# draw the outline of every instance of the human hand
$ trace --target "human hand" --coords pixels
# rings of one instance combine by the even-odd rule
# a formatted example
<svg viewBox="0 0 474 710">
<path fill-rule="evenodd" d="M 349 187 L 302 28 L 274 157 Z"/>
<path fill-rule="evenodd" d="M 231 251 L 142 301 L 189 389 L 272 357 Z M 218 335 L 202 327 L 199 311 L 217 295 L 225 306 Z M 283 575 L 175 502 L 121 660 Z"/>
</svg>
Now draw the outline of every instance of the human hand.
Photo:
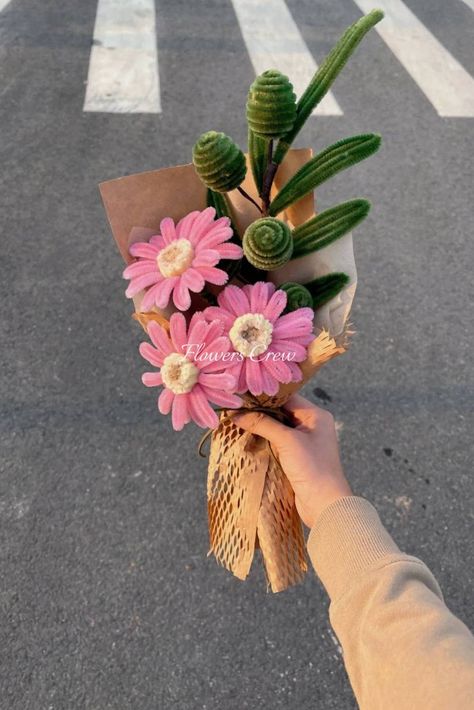
<svg viewBox="0 0 474 710">
<path fill-rule="evenodd" d="M 294 420 L 295 428 L 289 427 L 262 413 L 239 414 L 232 418 L 238 426 L 269 441 L 295 493 L 296 507 L 301 518 L 308 527 L 313 527 L 320 514 L 330 504 L 341 497 L 353 495 L 343 472 L 340 459 L 334 419 L 330 413 L 318 407 L 299 395 L 293 395 L 284 407 Z"/>
</svg>

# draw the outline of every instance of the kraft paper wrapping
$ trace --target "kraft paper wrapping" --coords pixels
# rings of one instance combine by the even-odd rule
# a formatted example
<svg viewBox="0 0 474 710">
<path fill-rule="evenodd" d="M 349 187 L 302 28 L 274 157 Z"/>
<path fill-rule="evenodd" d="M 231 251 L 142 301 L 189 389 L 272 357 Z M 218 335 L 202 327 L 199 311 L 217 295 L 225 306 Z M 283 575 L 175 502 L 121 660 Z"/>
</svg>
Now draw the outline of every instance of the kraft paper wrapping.
<svg viewBox="0 0 474 710">
<path fill-rule="evenodd" d="M 240 579 L 247 577 L 257 546 L 261 551 L 269 587 L 276 593 L 302 580 L 307 569 L 304 539 L 301 522 L 296 510 L 293 490 L 265 440 L 238 429 L 227 414 L 223 413 L 218 427 L 212 434 L 207 486 L 210 550 L 218 561 Z M 131 262 L 127 247 L 133 242 L 147 239 L 159 230 L 159 224 L 164 217 L 170 217 L 177 221 L 193 210 L 203 210 L 206 205 L 206 189 L 197 176 L 192 165 L 184 165 L 114 179 L 100 184 L 100 192 L 115 240 L 125 262 Z M 346 350 L 346 326 L 356 286 L 356 277 L 351 234 L 309 257 L 291 262 L 272 274 L 272 279 L 277 285 L 289 279 L 304 283 L 332 271 L 343 271 L 350 276 L 350 282 L 340 295 L 318 311 L 315 321 L 316 337 L 309 347 L 307 360 L 302 364 L 303 382 L 282 385 L 276 397 L 259 397 L 259 404 L 276 408 L 281 407 L 293 392 L 301 388 L 324 363 Z M 277 192 L 287 181 L 313 154 L 308 148 L 289 151 L 275 178 L 273 193 Z M 241 235 L 249 224 L 260 216 L 258 210 L 236 190 L 229 194 L 236 227 Z M 314 199 L 312 193 L 291 206 L 281 217 L 295 227 L 314 215 Z M 134 300 L 136 311 L 133 316 L 145 330 L 152 319 L 167 328 L 171 311 L 143 313 L 140 309 L 141 293 Z M 257 195 L 249 167 L 243 188 L 257 200 Z M 197 297 L 191 306 L 195 310 L 207 305 Z"/>
</svg>

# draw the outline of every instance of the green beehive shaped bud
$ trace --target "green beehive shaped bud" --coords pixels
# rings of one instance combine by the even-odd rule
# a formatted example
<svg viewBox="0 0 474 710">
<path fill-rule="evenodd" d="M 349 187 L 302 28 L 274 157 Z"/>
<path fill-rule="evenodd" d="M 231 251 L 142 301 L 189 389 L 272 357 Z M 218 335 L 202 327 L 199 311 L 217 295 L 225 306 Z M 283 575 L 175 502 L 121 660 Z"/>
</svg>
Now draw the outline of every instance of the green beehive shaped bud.
<svg viewBox="0 0 474 710">
<path fill-rule="evenodd" d="M 291 312 L 304 307 L 313 307 L 313 299 L 312 295 L 306 287 L 298 283 L 292 282 L 287 282 L 279 286 L 280 289 L 286 292 L 287 296 L 287 305 L 285 309 L 286 313 Z"/>
<path fill-rule="evenodd" d="M 245 156 L 239 147 L 226 134 L 214 131 L 208 131 L 200 136 L 193 148 L 193 163 L 199 177 L 206 186 L 216 192 L 228 192 L 239 187 L 243 181 L 247 171 Z"/>
<path fill-rule="evenodd" d="M 247 102 L 247 118 L 249 127 L 256 136 L 267 139 L 273 139 L 278 138 L 291 130 L 296 119 L 296 97 L 291 83 L 287 77 L 277 70 L 271 69 L 257 77 L 250 87 Z"/>
<path fill-rule="evenodd" d="M 259 269 L 268 271 L 276 269 L 285 264 L 291 257 L 293 250 L 293 239 L 288 225 L 279 219 L 268 217 L 256 220 L 246 229 L 243 239 L 243 248 L 245 256 L 252 265 Z"/>
</svg>

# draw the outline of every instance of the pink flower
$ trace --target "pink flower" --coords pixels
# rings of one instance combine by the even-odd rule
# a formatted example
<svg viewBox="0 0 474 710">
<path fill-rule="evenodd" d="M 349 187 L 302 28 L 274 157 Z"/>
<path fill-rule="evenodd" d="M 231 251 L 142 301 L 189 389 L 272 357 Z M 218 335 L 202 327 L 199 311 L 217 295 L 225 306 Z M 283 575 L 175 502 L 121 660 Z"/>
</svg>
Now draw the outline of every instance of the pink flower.
<svg viewBox="0 0 474 710">
<path fill-rule="evenodd" d="M 236 392 L 242 393 L 248 390 L 254 395 L 266 394 L 275 396 L 281 383 L 297 382 L 302 380 L 302 373 L 297 363 L 305 360 L 307 355 L 307 346 L 313 339 L 313 320 L 314 314 L 312 308 L 301 308 L 282 316 L 287 301 L 286 292 L 276 289 L 272 283 L 259 282 L 253 285 L 247 285 L 242 288 L 232 285 L 226 287 L 218 296 L 219 307 L 207 307 L 203 314 L 210 322 L 221 321 L 235 351 L 240 353 L 239 360 L 231 365 L 228 370 L 237 380 Z"/>
<path fill-rule="evenodd" d="M 172 425 L 175 430 L 181 430 L 192 418 L 199 426 L 214 428 L 218 423 L 217 415 L 210 405 L 210 401 L 218 406 L 233 408 L 241 406 L 241 399 L 234 394 L 236 383 L 235 377 L 224 371 L 225 365 L 221 356 L 232 348 L 228 337 L 223 335 L 223 327 L 220 322 L 208 323 L 199 312 L 194 314 L 187 329 L 184 314 L 174 313 L 170 320 L 170 334 L 156 322 L 149 322 L 148 332 L 153 344 L 142 343 L 139 349 L 142 356 L 153 365 L 159 368 L 158 372 L 143 373 L 142 380 L 145 385 L 151 387 L 163 385 L 164 387 L 158 399 L 158 408 L 163 415 L 172 411 Z M 191 344 L 199 345 L 199 348 L 190 348 Z"/>
<path fill-rule="evenodd" d="M 215 208 L 209 207 L 202 212 L 196 211 L 190 213 L 178 222 L 176 226 L 171 218 L 164 218 L 160 224 L 160 234 L 151 237 L 149 242 L 138 242 L 130 246 L 129 253 L 137 259 L 124 270 L 123 276 L 131 281 L 126 291 L 126 296 L 131 298 L 144 289 L 147 289 L 141 305 L 142 311 L 149 311 L 155 306 L 161 310 L 168 305 L 172 293 L 174 305 L 180 310 L 187 310 L 191 303 L 190 291 L 198 293 L 202 291 L 206 282 L 222 286 L 228 279 L 226 272 L 214 266 L 222 259 L 238 259 L 242 257 L 242 250 L 240 246 L 228 242 L 232 234 L 229 218 L 223 217 L 215 220 Z"/>
</svg>

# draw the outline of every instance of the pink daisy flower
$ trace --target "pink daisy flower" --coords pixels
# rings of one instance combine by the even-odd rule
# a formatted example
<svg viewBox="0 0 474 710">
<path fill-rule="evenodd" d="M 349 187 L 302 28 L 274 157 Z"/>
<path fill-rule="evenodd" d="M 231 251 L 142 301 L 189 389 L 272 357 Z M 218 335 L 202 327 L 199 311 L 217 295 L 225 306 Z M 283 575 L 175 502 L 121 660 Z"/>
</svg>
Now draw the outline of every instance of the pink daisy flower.
<svg viewBox="0 0 474 710">
<path fill-rule="evenodd" d="M 314 314 L 312 308 L 301 308 L 282 316 L 287 301 L 286 292 L 276 289 L 272 283 L 259 282 L 253 285 L 247 285 L 242 288 L 232 285 L 226 287 L 218 296 L 219 306 L 205 308 L 204 315 L 210 322 L 221 321 L 235 351 L 240 353 L 239 360 L 231 365 L 227 371 L 236 377 L 237 383 L 236 392 L 242 393 L 248 390 L 254 395 L 266 394 L 275 396 L 281 383 L 297 382 L 302 380 L 302 373 L 297 363 L 305 360 L 307 355 L 307 346 L 313 339 L 313 320 Z"/>
<path fill-rule="evenodd" d="M 183 311 L 189 309 L 191 302 L 190 291 L 198 293 L 202 291 L 206 282 L 217 285 L 224 285 L 228 279 L 227 273 L 215 265 L 222 259 L 240 259 L 243 253 L 241 247 L 228 242 L 232 235 L 229 218 L 223 217 L 215 220 L 215 208 L 209 207 L 202 212 L 196 211 L 190 213 L 178 222 L 176 226 L 171 218 L 164 218 L 160 224 L 160 233 L 150 238 L 149 242 L 136 242 L 129 247 L 129 254 L 137 259 L 123 271 L 124 278 L 131 280 L 125 295 L 131 298 L 141 291 L 147 289 L 141 305 L 142 311 L 149 311 L 155 306 L 161 310 L 169 304 L 171 296 L 176 307 Z"/>
<path fill-rule="evenodd" d="M 158 408 L 163 415 L 172 412 L 172 425 L 175 430 L 181 430 L 191 419 L 202 427 L 215 428 L 218 424 L 218 416 L 211 406 L 210 402 L 222 407 L 234 408 L 241 406 L 241 399 L 234 394 L 236 382 L 235 377 L 223 371 L 227 364 L 222 361 L 222 355 L 230 351 L 231 345 L 228 337 L 223 335 L 223 325 L 219 322 L 208 323 L 201 314 L 195 312 L 187 328 L 184 314 L 174 313 L 170 320 L 170 334 L 156 322 L 149 322 L 148 333 L 153 344 L 141 343 L 139 350 L 143 357 L 160 371 L 143 373 L 142 380 L 145 385 L 151 387 L 163 385 L 164 388 L 158 398 Z"/>
</svg>

